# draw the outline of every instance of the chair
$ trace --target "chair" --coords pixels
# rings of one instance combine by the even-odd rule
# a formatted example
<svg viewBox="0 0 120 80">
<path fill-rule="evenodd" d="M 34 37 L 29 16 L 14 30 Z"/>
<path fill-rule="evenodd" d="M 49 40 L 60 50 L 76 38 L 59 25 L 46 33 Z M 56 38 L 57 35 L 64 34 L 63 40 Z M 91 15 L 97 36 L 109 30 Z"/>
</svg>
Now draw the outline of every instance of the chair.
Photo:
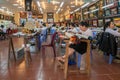
<svg viewBox="0 0 120 80">
<path fill-rule="evenodd" d="M 117 49 L 117 39 L 116 41 L 117 38 L 113 35 L 109 33 L 105 32 L 103 33 L 102 42 L 102 47 L 99 48 L 104 52 L 104 57 L 106 60 L 106 56 L 109 55 L 109 62 L 107 63 L 111 64 L 114 58 L 116 58 L 117 52 L 116 53 Z M 105 45 L 104 46 L 104 44 L 105 44 Z"/>
<path fill-rule="evenodd" d="M 110 55 L 109 53 L 109 59 L 108 64 L 111 64 L 114 58 L 111 53 Z M 104 53 L 104 57 L 106 60 L 107 53 Z"/>
<path fill-rule="evenodd" d="M 55 57 L 56 57 L 55 46 L 55 40 L 57 33 L 58 32 L 55 32 L 52 37 L 51 42 L 51 43 L 46 45 L 42 45 L 42 51 L 44 54 L 43 49 L 45 52 L 45 47 L 52 47 L 53 48 L 54 56 Z"/>
<path fill-rule="evenodd" d="M 40 36 L 41 43 L 42 42 L 46 41 L 47 37 L 47 28 L 43 28 L 41 32 L 41 36 L 40 34 L 41 38 Z"/>
<path fill-rule="evenodd" d="M 79 68 L 80 68 L 81 60 L 82 55 L 78 53 L 77 66 Z M 90 62 L 91 64 L 93 60 L 92 49 L 90 49 Z"/>
<path fill-rule="evenodd" d="M 50 34 L 54 34 L 56 31 L 56 30 L 53 26 L 50 30 Z"/>
</svg>

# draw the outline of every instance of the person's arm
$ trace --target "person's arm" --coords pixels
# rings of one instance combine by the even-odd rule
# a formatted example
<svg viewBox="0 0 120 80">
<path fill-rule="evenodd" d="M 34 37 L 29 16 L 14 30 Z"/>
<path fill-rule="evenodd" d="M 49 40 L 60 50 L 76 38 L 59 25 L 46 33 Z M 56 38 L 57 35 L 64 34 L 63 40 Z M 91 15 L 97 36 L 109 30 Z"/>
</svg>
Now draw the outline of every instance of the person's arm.
<svg viewBox="0 0 120 80">
<path fill-rule="evenodd" d="M 111 33 L 115 36 L 116 36 L 120 37 L 120 33 L 116 31 L 112 30 L 111 29 Z"/>
<path fill-rule="evenodd" d="M 108 32 L 115 36 L 120 36 L 120 33 L 111 29 L 109 29 L 105 31 Z"/>
</svg>

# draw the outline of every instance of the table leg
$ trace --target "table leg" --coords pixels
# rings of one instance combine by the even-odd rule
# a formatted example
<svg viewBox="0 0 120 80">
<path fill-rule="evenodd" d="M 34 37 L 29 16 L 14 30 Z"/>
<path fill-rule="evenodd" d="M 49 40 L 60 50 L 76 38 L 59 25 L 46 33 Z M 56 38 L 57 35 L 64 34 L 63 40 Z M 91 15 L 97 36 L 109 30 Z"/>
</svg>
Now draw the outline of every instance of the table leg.
<svg viewBox="0 0 120 80">
<path fill-rule="evenodd" d="M 68 48 L 69 44 L 70 43 L 66 42 L 66 50 L 65 57 L 66 55 L 64 66 L 64 79 L 67 79 L 68 67 L 68 55 L 69 51 Z"/>
<path fill-rule="evenodd" d="M 87 47 L 86 60 L 86 70 L 89 76 L 90 72 L 90 68 L 91 70 L 90 65 L 90 41 L 88 41 L 87 44 L 88 44 Z"/>
</svg>

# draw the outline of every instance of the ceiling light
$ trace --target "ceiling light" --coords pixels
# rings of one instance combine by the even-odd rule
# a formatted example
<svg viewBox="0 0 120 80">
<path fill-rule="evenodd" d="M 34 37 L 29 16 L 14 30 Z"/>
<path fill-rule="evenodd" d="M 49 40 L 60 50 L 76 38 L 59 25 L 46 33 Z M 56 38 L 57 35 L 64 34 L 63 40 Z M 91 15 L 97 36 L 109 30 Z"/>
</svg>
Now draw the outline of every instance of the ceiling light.
<svg viewBox="0 0 120 80">
<path fill-rule="evenodd" d="M 1 7 L 3 9 L 7 7 Z"/>
<path fill-rule="evenodd" d="M 13 4 L 13 6 L 18 6 L 18 4 Z"/>
<path fill-rule="evenodd" d="M 93 12 L 100 10 L 98 9 L 96 9 L 94 10 L 90 11 Z"/>
<path fill-rule="evenodd" d="M 60 5 L 60 7 L 62 7 L 64 3 L 63 1 Z"/>
<path fill-rule="evenodd" d="M 74 7 L 76 6 L 72 6 L 70 7 Z"/>
<path fill-rule="evenodd" d="M 102 7 L 102 8 L 106 8 L 114 5 L 114 3 L 107 5 Z"/>
<path fill-rule="evenodd" d="M 40 2 L 38 0 L 37 3 L 38 7 L 41 7 Z"/>
<path fill-rule="evenodd" d="M 1 7 L 0 10 L 0 11 L 4 11 Z"/>
<path fill-rule="evenodd" d="M 21 8 L 23 7 L 19 7 L 17 8 Z"/>
<path fill-rule="evenodd" d="M 77 9 L 73 11 L 76 12 L 80 10 L 80 8 L 77 8 Z"/>
<path fill-rule="evenodd" d="M 73 11 L 71 12 L 69 13 L 72 14 L 75 12 Z"/>
<path fill-rule="evenodd" d="M 89 2 L 87 3 L 80 7 L 83 8 L 84 8 L 90 4 Z"/>
<path fill-rule="evenodd" d="M 60 4 L 60 2 L 56 1 L 51 1 L 51 3 L 56 4 Z"/>
<path fill-rule="evenodd" d="M 83 14 L 87 14 L 91 12 L 86 12 Z"/>
<path fill-rule="evenodd" d="M 57 12 L 55 13 L 58 13 L 60 11 L 60 7 Z"/>
</svg>

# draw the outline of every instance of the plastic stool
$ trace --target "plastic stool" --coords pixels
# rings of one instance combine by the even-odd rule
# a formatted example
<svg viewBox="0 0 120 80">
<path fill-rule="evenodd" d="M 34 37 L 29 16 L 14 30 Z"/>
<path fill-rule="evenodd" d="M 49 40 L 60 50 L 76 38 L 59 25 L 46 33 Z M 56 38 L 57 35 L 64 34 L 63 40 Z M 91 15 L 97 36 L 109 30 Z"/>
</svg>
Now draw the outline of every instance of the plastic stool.
<svg viewBox="0 0 120 80">
<path fill-rule="evenodd" d="M 109 62 L 107 63 L 111 64 L 113 60 L 113 57 L 111 53 L 109 56 Z M 107 53 L 104 53 L 104 57 L 106 60 Z"/>
<path fill-rule="evenodd" d="M 80 68 L 81 60 L 81 55 L 82 54 L 78 53 L 78 63 L 77 64 L 78 68 Z M 90 63 L 92 63 L 93 58 L 92 51 L 91 49 L 90 54 Z"/>
</svg>

